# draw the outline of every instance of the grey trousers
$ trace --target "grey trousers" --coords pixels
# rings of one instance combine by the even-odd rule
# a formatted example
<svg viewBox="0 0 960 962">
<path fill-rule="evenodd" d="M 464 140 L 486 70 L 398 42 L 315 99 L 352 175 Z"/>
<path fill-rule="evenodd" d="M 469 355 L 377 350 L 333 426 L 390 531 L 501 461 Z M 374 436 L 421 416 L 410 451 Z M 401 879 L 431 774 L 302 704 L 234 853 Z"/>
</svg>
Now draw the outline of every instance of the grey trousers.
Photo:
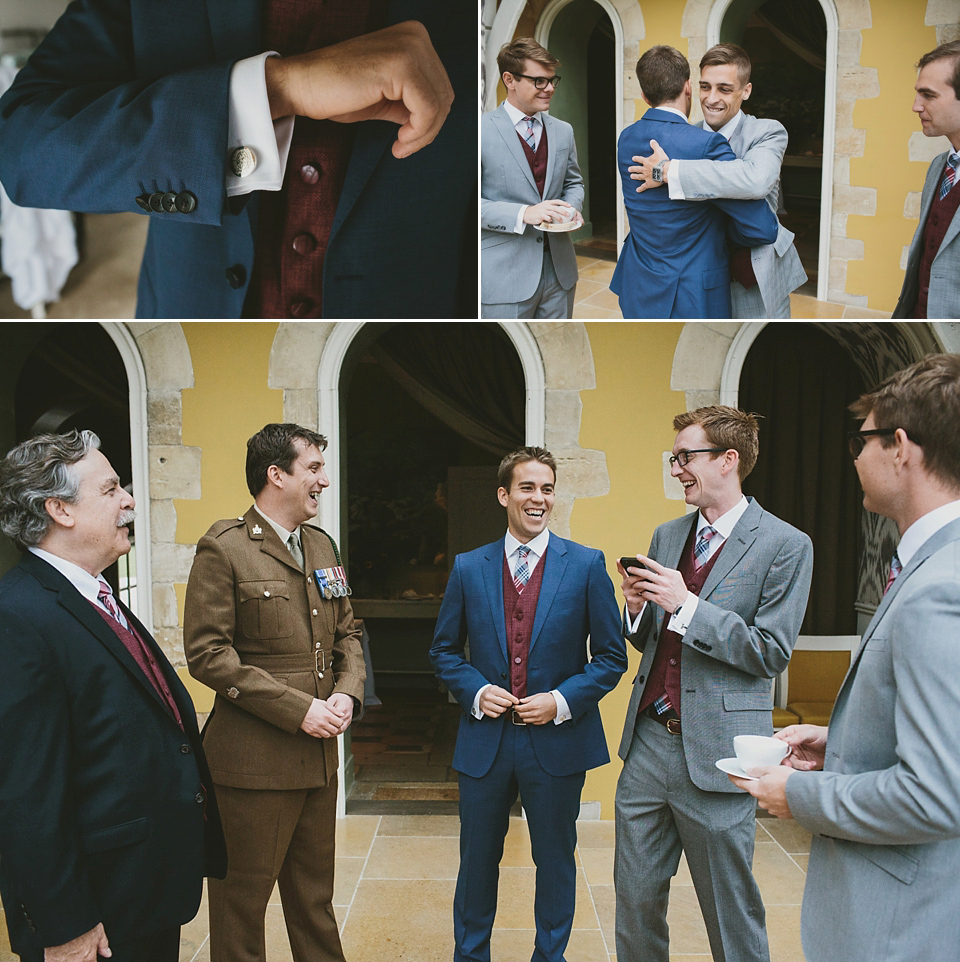
<svg viewBox="0 0 960 962">
<path fill-rule="evenodd" d="M 681 853 L 685 853 L 708 935 L 714 962 L 769 962 L 764 909 L 751 869 L 755 839 L 755 800 L 747 793 L 704 792 L 693 784 L 688 774 L 681 736 L 670 734 L 661 724 L 641 716 L 618 783 L 616 794 L 616 839 L 614 877 L 616 892 L 616 945 L 618 962 L 669 962 L 669 933 L 666 919 L 671 878 L 676 874 Z"/>
<path fill-rule="evenodd" d="M 576 287 L 576 283 L 568 290 L 564 289 L 558 280 L 550 253 L 545 244 L 540 281 L 534 295 L 529 299 L 516 303 L 481 303 L 481 319 L 524 319 L 541 318 L 568 319 L 572 317 Z"/>
<path fill-rule="evenodd" d="M 759 285 L 748 289 L 736 281 L 731 281 L 731 290 L 732 317 L 738 319 L 764 318 L 773 319 L 789 319 L 791 315 L 791 306 L 789 294 L 768 314 L 761 295 Z"/>
</svg>

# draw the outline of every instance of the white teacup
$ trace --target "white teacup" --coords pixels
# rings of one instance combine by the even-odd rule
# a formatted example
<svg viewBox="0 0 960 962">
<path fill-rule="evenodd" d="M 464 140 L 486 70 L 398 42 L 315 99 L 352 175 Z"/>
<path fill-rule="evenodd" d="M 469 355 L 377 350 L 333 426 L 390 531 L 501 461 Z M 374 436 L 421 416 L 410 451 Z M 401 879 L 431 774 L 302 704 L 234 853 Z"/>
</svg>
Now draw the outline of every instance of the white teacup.
<svg viewBox="0 0 960 962">
<path fill-rule="evenodd" d="M 751 770 L 760 767 L 778 765 L 788 753 L 789 745 L 784 741 L 772 737 L 756 735 L 742 735 L 734 737 L 734 750 L 739 763 L 744 772 L 749 774 Z"/>
<path fill-rule="evenodd" d="M 559 208 L 559 212 L 555 214 L 555 223 L 568 223 L 574 220 L 576 213 L 576 209 L 571 206 Z"/>
</svg>

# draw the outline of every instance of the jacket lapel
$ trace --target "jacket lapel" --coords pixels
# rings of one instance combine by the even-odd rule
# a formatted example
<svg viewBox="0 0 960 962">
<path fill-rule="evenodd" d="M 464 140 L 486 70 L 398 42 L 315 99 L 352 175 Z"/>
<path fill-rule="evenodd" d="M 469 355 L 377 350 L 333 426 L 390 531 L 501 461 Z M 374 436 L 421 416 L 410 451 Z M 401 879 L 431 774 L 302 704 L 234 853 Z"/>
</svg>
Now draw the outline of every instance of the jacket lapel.
<svg viewBox="0 0 960 962">
<path fill-rule="evenodd" d="M 502 105 L 494 112 L 492 120 L 494 125 L 504 142 L 507 150 L 517 164 L 531 188 L 536 194 L 537 190 L 535 179 L 525 155 L 515 128 L 510 121 L 505 109 Z M 548 141 L 548 164 L 549 162 L 549 139 Z"/>
<path fill-rule="evenodd" d="M 683 549 L 692 529 L 696 527 L 698 512 L 692 512 L 687 517 L 683 518 L 681 522 L 671 527 L 669 538 L 660 557 L 654 559 L 665 566 L 674 569 L 678 568 Z M 656 629 L 654 637 L 659 638 L 664 612 L 659 606 L 655 606 L 654 613 Z"/>
<path fill-rule="evenodd" d="M 265 520 L 253 506 L 245 514 L 244 519 L 249 537 L 254 541 L 260 543 L 260 550 L 291 568 L 299 573 L 300 569 L 297 565 L 288 547 L 282 543 L 274 530 Z"/>
<path fill-rule="evenodd" d="M 704 584 L 701 596 L 706 599 L 741 560 L 756 540 L 762 510 L 756 502 L 751 499 L 748 507 L 723 545 L 720 553 Z"/>
<path fill-rule="evenodd" d="M 530 651 L 532 651 L 565 574 L 568 562 L 566 546 L 561 539 L 551 534 L 548 540 L 548 546 L 541 563 L 546 563 L 543 573 L 530 642 Z"/>
<path fill-rule="evenodd" d="M 503 588 L 504 538 L 488 546 L 487 552 L 484 556 L 482 575 L 492 616 L 492 620 L 505 662 L 508 658 L 505 622 Z"/>
</svg>

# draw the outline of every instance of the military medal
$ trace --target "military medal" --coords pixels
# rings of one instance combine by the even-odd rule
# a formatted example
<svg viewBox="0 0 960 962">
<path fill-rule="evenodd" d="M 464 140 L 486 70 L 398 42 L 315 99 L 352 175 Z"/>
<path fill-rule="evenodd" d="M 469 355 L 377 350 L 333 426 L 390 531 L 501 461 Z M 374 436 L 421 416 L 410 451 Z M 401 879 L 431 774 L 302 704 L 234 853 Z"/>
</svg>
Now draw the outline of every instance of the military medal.
<svg viewBox="0 0 960 962">
<path fill-rule="evenodd" d="M 314 573 L 319 590 L 325 599 L 339 598 L 352 595 L 352 588 L 348 585 L 344 568 L 339 566 L 323 569 L 316 569 Z"/>
</svg>

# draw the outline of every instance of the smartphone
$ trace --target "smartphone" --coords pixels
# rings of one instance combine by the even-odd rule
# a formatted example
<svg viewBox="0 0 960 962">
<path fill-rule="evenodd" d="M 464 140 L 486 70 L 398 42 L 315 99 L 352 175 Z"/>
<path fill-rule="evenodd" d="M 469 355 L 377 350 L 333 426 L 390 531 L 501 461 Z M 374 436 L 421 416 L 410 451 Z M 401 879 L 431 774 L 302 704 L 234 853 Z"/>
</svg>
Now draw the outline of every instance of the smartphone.
<svg viewBox="0 0 960 962">
<path fill-rule="evenodd" d="M 629 567 L 640 569 L 646 569 L 646 566 L 635 557 L 626 556 L 620 558 L 619 561 L 624 570 L 625 570 Z"/>
</svg>

